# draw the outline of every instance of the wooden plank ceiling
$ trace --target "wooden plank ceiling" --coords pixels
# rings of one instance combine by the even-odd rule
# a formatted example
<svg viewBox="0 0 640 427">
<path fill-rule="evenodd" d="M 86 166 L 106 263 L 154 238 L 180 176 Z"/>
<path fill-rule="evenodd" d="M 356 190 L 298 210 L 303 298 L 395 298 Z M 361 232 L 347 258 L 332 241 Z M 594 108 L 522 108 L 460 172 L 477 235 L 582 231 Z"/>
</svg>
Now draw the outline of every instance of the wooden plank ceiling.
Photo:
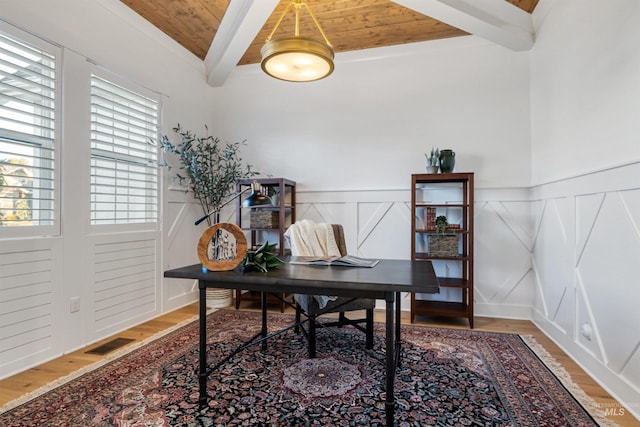
<svg viewBox="0 0 640 427">
<path fill-rule="evenodd" d="M 308 4 L 320 23 L 336 53 L 460 36 L 468 33 L 402 6 L 390 0 L 307 0 Z M 120 0 L 125 4 L 203 61 L 221 22 L 230 0 Z M 238 65 L 260 63 L 260 49 L 274 26 L 289 0 L 281 0 L 273 12 L 239 61 Z M 313 23 L 311 18 L 306 12 L 301 14 L 301 35 L 322 39 L 321 35 Z M 294 35 L 293 14 L 289 11 L 273 37 Z M 539 0 L 504 0 L 529 13 L 533 11 Z"/>
</svg>

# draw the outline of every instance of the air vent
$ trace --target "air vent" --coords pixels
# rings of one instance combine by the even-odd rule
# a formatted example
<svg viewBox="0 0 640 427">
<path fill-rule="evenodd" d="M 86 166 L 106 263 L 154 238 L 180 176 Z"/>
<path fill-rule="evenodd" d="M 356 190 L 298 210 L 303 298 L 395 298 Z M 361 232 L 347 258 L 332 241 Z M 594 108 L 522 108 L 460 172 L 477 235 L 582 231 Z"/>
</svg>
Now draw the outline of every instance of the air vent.
<svg viewBox="0 0 640 427">
<path fill-rule="evenodd" d="M 86 354 L 105 355 L 134 341 L 136 339 L 122 338 L 116 338 L 112 340 L 93 349 L 86 352 Z"/>
</svg>

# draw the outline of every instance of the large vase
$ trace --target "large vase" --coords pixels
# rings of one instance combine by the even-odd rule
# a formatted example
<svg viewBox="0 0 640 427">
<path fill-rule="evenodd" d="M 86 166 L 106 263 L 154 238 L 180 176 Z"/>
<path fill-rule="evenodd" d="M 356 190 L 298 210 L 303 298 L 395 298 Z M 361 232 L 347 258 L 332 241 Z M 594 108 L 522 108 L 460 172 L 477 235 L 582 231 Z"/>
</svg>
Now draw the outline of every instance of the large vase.
<svg viewBox="0 0 640 427">
<path fill-rule="evenodd" d="M 455 152 L 449 149 L 445 149 L 440 151 L 440 158 L 439 156 L 440 164 L 440 173 L 452 173 L 455 165 Z"/>
</svg>

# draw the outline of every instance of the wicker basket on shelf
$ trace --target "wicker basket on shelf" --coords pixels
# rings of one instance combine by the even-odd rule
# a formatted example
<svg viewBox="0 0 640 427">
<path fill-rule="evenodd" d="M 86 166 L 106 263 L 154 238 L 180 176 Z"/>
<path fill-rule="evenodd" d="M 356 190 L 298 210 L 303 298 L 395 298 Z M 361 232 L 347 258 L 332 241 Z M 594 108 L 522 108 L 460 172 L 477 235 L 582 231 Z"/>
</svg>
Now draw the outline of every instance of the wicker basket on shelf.
<svg viewBox="0 0 640 427">
<path fill-rule="evenodd" d="M 252 209 L 250 212 L 250 227 L 258 229 L 275 229 L 279 227 L 279 212 L 274 210 L 266 209 Z"/>
<path fill-rule="evenodd" d="M 436 257 L 458 257 L 458 235 L 442 234 L 434 234 L 428 236 L 429 248 L 429 255 Z"/>
</svg>

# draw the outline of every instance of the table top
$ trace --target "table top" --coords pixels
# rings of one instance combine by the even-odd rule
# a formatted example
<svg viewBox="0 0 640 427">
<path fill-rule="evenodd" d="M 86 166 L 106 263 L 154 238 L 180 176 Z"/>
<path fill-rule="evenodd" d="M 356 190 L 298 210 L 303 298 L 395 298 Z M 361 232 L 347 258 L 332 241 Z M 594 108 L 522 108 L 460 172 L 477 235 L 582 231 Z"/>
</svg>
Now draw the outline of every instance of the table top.
<svg viewBox="0 0 640 427">
<path fill-rule="evenodd" d="M 385 299 L 390 292 L 439 293 L 439 284 L 431 262 L 423 260 L 418 261 L 406 260 L 382 260 L 374 268 L 352 267 L 295 265 L 288 263 L 289 257 L 282 257 L 285 264 L 267 272 L 243 271 L 241 267 L 228 271 L 203 271 L 201 263 L 165 271 L 164 276 L 170 278 L 198 279 L 201 287 L 236 289 L 243 289 L 255 291 L 318 294 Z"/>
</svg>

